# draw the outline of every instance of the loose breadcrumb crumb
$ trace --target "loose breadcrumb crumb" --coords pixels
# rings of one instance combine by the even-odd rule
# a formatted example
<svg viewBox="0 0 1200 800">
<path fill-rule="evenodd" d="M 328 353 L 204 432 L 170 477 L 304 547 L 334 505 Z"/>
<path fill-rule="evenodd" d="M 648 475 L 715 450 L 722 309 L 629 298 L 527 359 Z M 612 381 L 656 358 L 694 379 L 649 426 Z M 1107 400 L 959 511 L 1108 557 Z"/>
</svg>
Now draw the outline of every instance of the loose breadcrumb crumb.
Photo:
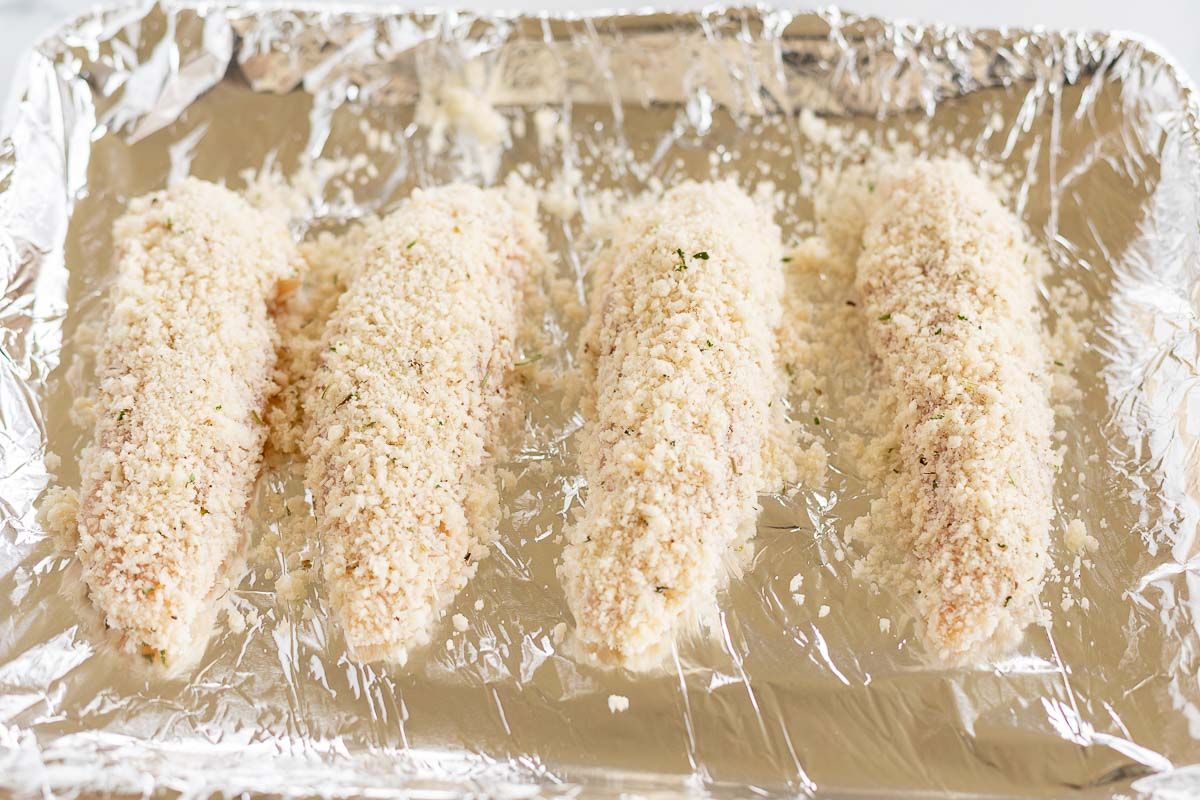
<svg viewBox="0 0 1200 800">
<path fill-rule="evenodd" d="M 115 227 L 118 274 L 98 365 L 95 438 L 82 455 L 78 553 L 91 600 L 120 639 L 119 648 L 165 666 L 178 666 L 204 646 L 215 611 L 210 604 L 245 537 L 245 514 L 259 466 L 266 428 L 261 416 L 270 393 L 277 335 L 267 313 L 278 283 L 292 272 L 296 256 L 283 218 L 257 211 L 227 189 L 189 178 L 169 190 L 135 199 Z"/>
<path fill-rule="evenodd" d="M 63 553 L 73 553 L 78 543 L 78 518 L 80 502 L 78 492 L 70 487 L 51 486 L 48 490 L 39 507 L 37 521 L 50 537 L 57 550 Z"/>
<path fill-rule="evenodd" d="M 1072 519 L 1068 524 L 1064 536 L 1064 543 L 1071 552 L 1077 554 L 1091 553 L 1099 550 L 1099 541 L 1088 533 L 1086 525 L 1081 519 Z"/>
<path fill-rule="evenodd" d="M 298 569 L 280 576 L 275 582 L 274 586 L 277 599 L 286 603 L 293 602 L 298 602 L 304 599 L 308 592 L 310 584 L 315 576 L 310 570 Z"/>
<path fill-rule="evenodd" d="M 247 621 L 246 616 L 239 611 L 231 602 L 225 606 L 226 624 L 230 632 L 237 634 L 243 634 L 247 629 Z"/>
<path fill-rule="evenodd" d="M 324 552 L 324 577 L 353 658 L 360 661 L 387 659 L 403 662 L 411 648 L 428 642 L 431 623 L 476 571 L 498 518 L 498 498 L 492 465 L 493 432 L 504 408 L 526 282 L 544 259 L 544 245 L 535 223 L 536 200 L 527 190 L 487 190 L 457 185 L 415 193 L 402 207 L 382 221 L 365 246 L 365 263 L 325 328 L 319 365 L 305 394 L 307 481 L 313 494 Z"/>
<path fill-rule="evenodd" d="M 610 694 L 607 701 L 609 712 L 615 714 L 624 712 L 628 710 L 630 706 L 630 702 L 628 698 L 622 695 Z"/>
</svg>

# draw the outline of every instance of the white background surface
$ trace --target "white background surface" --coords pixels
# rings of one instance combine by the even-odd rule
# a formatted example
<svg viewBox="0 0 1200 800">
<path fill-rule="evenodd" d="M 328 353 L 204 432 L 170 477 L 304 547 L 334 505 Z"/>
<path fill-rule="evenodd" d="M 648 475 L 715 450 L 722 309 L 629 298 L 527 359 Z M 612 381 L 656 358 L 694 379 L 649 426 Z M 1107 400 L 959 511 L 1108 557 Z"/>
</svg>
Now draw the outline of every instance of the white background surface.
<svg viewBox="0 0 1200 800">
<path fill-rule="evenodd" d="M 1163 45 L 1194 79 L 1200 79 L 1200 0 L 845 0 L 840 4 L 847 10 L 897 18 L 978 26 L 1015 26 L 1127 31 L 1141 34 Z M 93 0 L 0 0 L 0 75 L 9 87 L 18 58 L 37 38 L 53 29 L 58 23 L 95 5 Z M 454 7 L 488 10 L 508 8 L 567 10 L 580 10 L 648 5 L 664 8 L 695 8 L 703 5 L 703 0 L 573 0 L 455 0 Z M 426 8 L 436 3 L 359 0 L 350 0 L 357 5 L 381 5 Z M 772 4 L 795 9 L 811 8 L 820 5 L 776 0 Z M 750 4 L 754 0 L 727 0 L 729 4 Z"/>
</svg>

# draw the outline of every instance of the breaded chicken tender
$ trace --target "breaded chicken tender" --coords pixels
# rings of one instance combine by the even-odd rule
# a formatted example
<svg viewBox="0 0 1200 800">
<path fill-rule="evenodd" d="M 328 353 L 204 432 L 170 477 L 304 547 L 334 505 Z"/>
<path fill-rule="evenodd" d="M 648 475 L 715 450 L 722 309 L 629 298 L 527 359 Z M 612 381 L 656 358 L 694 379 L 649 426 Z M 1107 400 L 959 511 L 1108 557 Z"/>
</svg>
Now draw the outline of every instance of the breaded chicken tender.
<svg viewBox="0 0 1200 800">
<path fill-rule="evenodd" d="M 285 221 L 257 210 L 226 188 L 190 178 L 170 189 L 133 200 L 115 228 L 118 273 L 98 361 L 95 438 L 82 455 L 77 547 L 88 595 L 123 649 L 167 667 L 182 666 L 205 647 L 214 613 L 213 596 L 224 587 L 244 541 L 247 509 L 260 464 L 266 430 L 261 417 L 273 386 L 276 334 L 268 313 L 278 282 L 293 270 L 296 254 Z"/>
<path fill-rule="evenodd" d="M 491 459 L 498 422 L 502 419 L 527 284 L 544 257 L 544 244 L 535 224 L 536 206 L 531 192 L 452 186 L 418 191 L 374 229 L 363 250 L 365 260 L 326 326 L 321 361 L 305 397 L 307 480 L 313 494 L 324 553 L 324 579 L 353 658 L 361 662 L 384 659 L 402 663 L 412 649 L 427 642 L 433 622 L 474 574 L 494 533 L 497 499 Z"/>
<path fill-rule="evenodd" d="M 638 668 L 658 661 L 679 629 L 709 605 L 727 577 L 733 550 L 755 530 L 758 492 L 766 487 L 763 450 L 769 439 L 769 408 L 778 380 L 774 347 L 781 311 L 782 278 L 780 232 L 766 213 L 732 182 L 688 183 L 669 190 L 660 200 L 627 215 L 612 242 L 595 262 L 593 298 L 581 355 L 585 388 L 580 459 L 588 487 L 585 512 L 570 529 L 560 571 L 580 647 L 598 660 Z"/>
<path fill-rule="evenodd" d="M 989 645 L 1012 640 L 1035 616 L 1036 604 L 1047 567 L 1054 458 L 1052 446 L 1053 416 L 1048 394 L 1048 357 L 1043 348 L 1031 253 L 1015 218 L 969 168 L 957 162 L 916 162 L 879 190 L 888 196 L 868 219 L 857 264 L 857 286 L 869 340 L 886 394 L 890 395 L 887 468 L 881 470 L 883 495 L 852 531 L 875 544 L 860 571 L 876 576 L 898 576 L 897 587 L 915 606 L 929 650 L 946 661 L 968 659 Z"/>
</svg>

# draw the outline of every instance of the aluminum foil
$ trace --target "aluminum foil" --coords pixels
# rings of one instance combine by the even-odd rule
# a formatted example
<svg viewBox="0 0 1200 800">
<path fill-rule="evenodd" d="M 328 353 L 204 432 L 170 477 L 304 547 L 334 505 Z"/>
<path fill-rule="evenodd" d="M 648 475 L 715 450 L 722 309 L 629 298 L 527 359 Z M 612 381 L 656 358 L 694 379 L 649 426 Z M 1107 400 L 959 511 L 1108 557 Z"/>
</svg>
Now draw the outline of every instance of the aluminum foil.
<svg viewBox="0 0 1200 800">
<path fill-rule="evenodd" d="M 1200 797 L 1200 637 L 1197 633 L 1200 397 L 1200 139 L 1196 90 L 1162 53 L 1122 35 L 919 28 L 844 15 L 759 9 L 585 17 L 493 16 L 167 3 L 106 10 L 66 24 L 29 57 L 7 113 L 0 176 L 0 789 L 21 796 L 154 793 L 402 796 L 632 794 L 922 796 L 945 791 L 981 796 Z M 788 236 L 805 232 L 817 145 L 806 139 L 796 117 L 803 110 L 882 142 L 928 124 L 931 140 L 1001 164 L 1014 179 L 1017 211 L 1052 259 L 1055 278 L 1075 277 L 1092 295 L 1094 323 L 1078 373 L 1084 400 L 1067 430 L 1068 464 L 1056 489 L 1056 530 L 1078 516 L 1102 545 L 1078 587 L 1089 608 L 1055 609 L 1053 626 L 1031 629 L 1018 651 L 1000 662 L 958 669 L 929 666 L 890 597 L 868 593 L 828 544 L 865 498 L 840 472 L 826 490 L 767 499 L 752 569 L 721 601 L 720 629 L 712 640 L 679 643 L 666 670 L 647 675 L 591 669 L 561 653 L 552 629 L 569 618 L 553 569 L 563 523 L 580 492 L 571 435 L 579 420 L 550 402 L 531 405 L 514 449 L 500 545 L 451 610 L 469 620 L 465 634 L 447 628 L 404 668 L 351 665 L 317 586 L 299 603 L 275 597 L 283 556 L 256 560 L 229 600 L 248 625 L 221 628 L 195 671 L 177 680 L 147 680 L 97 646 L 69 601 L 70 559 L 57 554 L 34 515 L 59 455 L 58 481 L 77 482 L 75 459 L 88 434 L 67 411 L 88 380 L 79 330 L 100 314 L 112 270 L 110 225 L 128 198 L 188 173 L 241 186 L 244 169 L 294 171 L 314 162 L 365 154 L 371 167 L 354 179 L 319 172 L 296 219 L 297 236 L 387 207 L 414 187 L 453 179 L 498 182 L 514 171 L 548 183 L 578 168 L 591 183 L 626 193 L 723 169 L 766 172 L 787 197 Z M 493 159 L 453 134 L 438 148 L 415 106 L 424 93 L 451 79 L 486 98 L 507 121 L 504 145 Z M 577 276 L 586 260 L 580 216 L 544 219 L 564 273 Z M 268 469 L 256 515 L 261 533 L 275 524 L 269 512 L 295 485 Z M 565 119 L 571 136 L 549 144 L 538 140 L 538 108 Z M 797 606 L 787 584 L 799 572 L 810 600 Z M 609 695 L 627 696 L 630 710 L 610 714 Z M 391 147 L 370 146 L 369 129 L 387 132 Z M 569 363 L 570 333 L 550 360 Z"/>
</svg>

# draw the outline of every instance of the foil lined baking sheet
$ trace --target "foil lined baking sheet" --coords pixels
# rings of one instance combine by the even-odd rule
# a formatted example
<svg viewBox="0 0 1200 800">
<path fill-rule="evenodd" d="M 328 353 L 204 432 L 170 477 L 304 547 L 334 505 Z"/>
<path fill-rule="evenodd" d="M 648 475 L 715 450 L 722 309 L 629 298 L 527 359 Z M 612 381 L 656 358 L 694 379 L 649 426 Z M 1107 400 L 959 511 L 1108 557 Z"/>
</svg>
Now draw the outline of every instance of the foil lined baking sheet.
<svg viewBox="0 0 1200 800">
<path fill-rule="evenodd" d="M 1200 658 L 1196 619 L 1200 409 L 1200 129 L 1195 89 L 1163 54 L 1124 36 L 916 28 L 840 14 L 757 9 L 569 18 L 165 3 L 132 5 L 76 19 L 35 49 L 8 110 L 0 185 L 0 788 L 16 795 L 123 793 L 423 796 L 708 793 L 714 795 L 917 796 L 946 791 L 982 796 L 1200 797 Z M 719 630 L 710 639 L 681 641 L 664 671 L 646 675 L 592 669 L 561 653 L 553 629 L 569 618 L 554 571 L 561 529 L 582 491 L 573 456 L 578 417 L 550 395 L 526 399 L 526 422 L 515 435 L 499 545 L 451 609 L 469 620 L 466 633 L 444 627 L 404 668 L 351 665 L 317 585 L 298 603 L 275 596 L 285 554 L 258 557 L 229 599 L 242 625 L 224 624 L 195 671 L 175 681 L 147 681 L 97 645 L 72 606 L 69 567 L 34 519 L 57 455 L 59 482 L 77 483 L 75 460 L 89 432 L 73 423 L 68 408 L 89 380 L 79 332 L 100 317 L 112 272 L 110 226 L 128 199 L 187 173 L 243 187 L 246 170 L 311 171 L 296 233 L 336 227 L 393 204 L 413 187 L 457 179 L 498 183 L 514 172 L 549 185 L 578 169 L 584 180 L 563 183 L 581 213 L 542 218 L 564 274 L 581 280 L 589 249 L 580 236 L 598 186 L 621 195 L 712 173 L 769 178 L 784 195 L 785 236 L 807 233 L 814 176 L 833 157 L 797 121 L 805 109 L 834 127 L 881 142 L 913 138 L 999 164 L 1014 178 L 1015 208 L 1055 267 L 1048 284 L 1069 275 L 1092 296 L 1094 325 L 1077 373 L 1084 400 L 1067 428 L 1068 460 L 1057 485 L 1055 530 L 1080 517 L 1101 547 L 1077 589 L 1089 608 L 1058 609 L 1058 586 L 1046 586 L 1054 625 L 1030 630 L 1019 650 L 1000 662 L 953 669 L 929 665 L 893 597 L 868 593 L 830 543 L 866 502 L 862 487 L 836 468 L 826 489 L 766 499 L 752 568 L 722 599 Z M 421 99 L 450 84 L 478 95 L 505 117 L 501 148 L 492 152 L 451 129 L 442 144 L 420 113 Z M 254 517 L 261 537 L 277 525 L 282 499 L 299 491 L 283 467 L 265 472 Z M 537 112 L 548 109 L 565 122 L 568 135 L 544 142 Z M 569 367 L 573 333 L 566 331 L 546 361 Z M 312 169 L 312 165 L 366 158 L 352 171 Z M 809 600 L 798 606 L 787 585 L 799 573 Z M 628 697 L 629 710 L 610 714 L 609 695 Z"/>
</svg>

